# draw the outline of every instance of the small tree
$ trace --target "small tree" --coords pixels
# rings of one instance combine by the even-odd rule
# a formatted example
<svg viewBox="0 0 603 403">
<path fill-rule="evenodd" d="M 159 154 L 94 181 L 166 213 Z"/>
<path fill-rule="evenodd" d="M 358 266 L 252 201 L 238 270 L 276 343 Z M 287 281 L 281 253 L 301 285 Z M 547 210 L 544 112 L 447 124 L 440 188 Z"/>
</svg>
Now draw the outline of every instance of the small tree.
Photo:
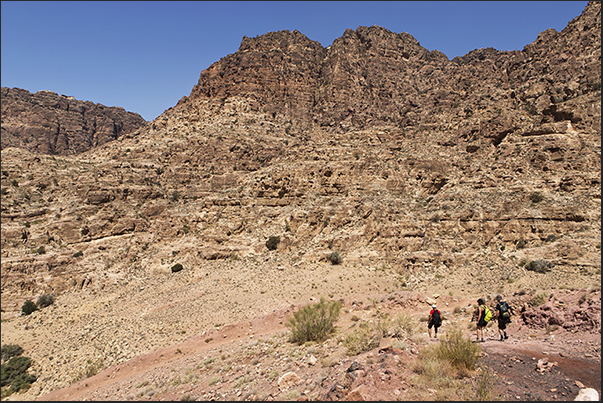
<svg viewBox="0 0 603 403">
<path fill-rule="evenodd" d="M 334 251 L 328 255 L 328 259 L 330 260 L 333 265 L 337 265 L 341 263 L 343 259 L 339 253 L 340 252 Z"/>
<path fill-rule="evenodd" d="M 29 300 L 26 300 L 22 306 L 22 315 L 28 315 L 37 310 L 38 310 L 38 308 L 36 304 L 32 301 L 28 299 Z"/>
<path fill-rule="evenodd" d="M 291 329 L 290 341 L 295 343 L 302 344 L 308 341 L 323 342 L 334 330 L 334 324 L 339 316 L 342 305 L 341 302 L 333 300 L 327 302 L 322 296 L 319 303 L 309 304 L 294 313 L 292 319 L 291 317 L 286 325 Z"/>
</svg>

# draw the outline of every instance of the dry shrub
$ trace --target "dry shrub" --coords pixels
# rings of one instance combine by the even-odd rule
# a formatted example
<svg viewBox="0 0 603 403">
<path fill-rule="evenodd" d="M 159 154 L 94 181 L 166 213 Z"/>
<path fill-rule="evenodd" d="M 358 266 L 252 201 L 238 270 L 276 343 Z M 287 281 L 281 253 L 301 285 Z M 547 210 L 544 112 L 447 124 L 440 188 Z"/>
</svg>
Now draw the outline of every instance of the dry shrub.
<svg viewBox="0 0 603 403">
<path fill-rule="evenodd" d="M 334 331 L 334 324 L 338 319 L 342 305 L 341 302 L 332 300 L 327 302 L 322 296 L 319 303 L 309 304 L 295 312 L 286 325 L 291 330 L 290 341 L 294 343 L 302 344 L 309 341 L 321 342 L 327 339 L 330 334 Z"/>
<path fill-rule="evenodd" d="M 544 304 L 548 299 L 549 298 L 549 294 L 545 292 L 540 292 L 542 293 L 538 293 L 531 298 L 528 302 L 528 304 L 534 307 L 537 307 Z"/>
<path fill-rule="evenodd" d="M 344 338 L 343 344 L 347 349 L 347 355 L 354 356 L 377 347 L 378 347 L 382 336 L 382 330 L 377 326 L 372 328 L 368 323 L 364 322 L 359 324 L 358 328 Z"/>
<path fill-rule="evenodd" d="M 474 370 L 477 361 L 479 357 L 480 350 L 479 346 L 471 342 L 470 338 L 465 338 L 459 329 L 454 328 L 447 332 L 447 336 L 436 346 L 436 355 L 438 359 L 449 362 L 454 367 L 461 372 L 461 375 L 466 375 L 468 371 Z"/>
</svg>

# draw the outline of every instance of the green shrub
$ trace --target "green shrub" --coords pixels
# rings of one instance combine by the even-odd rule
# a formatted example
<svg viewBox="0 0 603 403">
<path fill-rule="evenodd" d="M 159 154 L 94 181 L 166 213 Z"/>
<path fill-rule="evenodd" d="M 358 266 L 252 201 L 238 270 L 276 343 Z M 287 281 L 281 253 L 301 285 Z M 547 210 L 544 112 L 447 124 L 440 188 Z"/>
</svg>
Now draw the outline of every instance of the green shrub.
<svg viewBox="0 0 603 403">
<path fill-rule="evenodd" d="M 544 200 L 544 196 L 539 192 L 533 192 L 530 196 L 530 200 L 534 203 L 538 203 Z"/>
<path fill-rule="evenodd" d="M 276 250 L 280 241 L 280 237 L 278 236 L 271 236 L 266 242 L 266 247 L 270 250 Z"/>
<path fill-rule="evenodd" d="M 14 357 L 19 356 L 23 353 L 23 349 L 19 345 L 11 344 L 7 344 L 9 345 L 2 346 L 1 349 L 1 357 L 3 361 L 6 361 Z"/>
<path fill-rule="evenodd" d="M 351 334 L 347 335 L 343 341 L 343 344 L 347 349 L 346 353 L 351 356 L 357 355 L 363 352 L 371 350 L 379 346 L 382 335 L 380 329 L 372 329 L 367 322 L 362 322 Z"/>
<path fill-rule="evenodd" d="M 549 296 L 549 294 L 545 292 L 541 292 L 533 296 L 528 302 L 528 304 L 534 307 L 537 307 L 543 304 L 548 300 Z"/>
<path fill-rule="evenodd" d="M 322 296 L 319 303 L 309 304 L 295 312 L 286 325 L 291 331 L 290 340 L 295 343 L 302 344 L 308 341 L 323 342 L 334 330 L 334 324 L 338 319 L 342 305 L 339 301 L 332 300 L 327 302 Z"/>
<path fill-rule="evenodd" d="M 480 350 L 479 346 L 471 342 L 470 338 L 465 338 L 460 330 L 454 328 L 447 332 L 447 336 L 436 348 L 436 355 L 439 359 L 447 361 L 454 367 L 460 370 L 473 370 L 479 357 Z"/>
<path fill-rule="evenodd" d="M 535 261 L 531 261 L 526 265 L 526 269 L 530 271 L 532 271 L 540 273 L 544 273 L 550 271 L 550 268 L 554 266 L 552 263 L 546 260 L 537 260 Z"/>
<path fill-rule="evenodd" d="M 26 300 L 23 304 L 21 309 L 22 311 L 22 315 L 26 315 L 25 316 L 30 314 L 38 309 L 37 305 L 32 301 L 30 300 Z"/>
<path fill-rule="evenodd" d="M 178 263 L 175 263 L 171 268 L 171 272 L 173 273 L 178 272 L 182 270 L 183 270 L 183 268 L 182 264 Z"/>
<path fill-rule="evenodd" d="M 334 251 L 328 255 L 328 259 L 330 260 L 333 265 L 337 265 L 341 263 L 342 262 L 342 258 L 338 251 Z"/>
<path fill-rule="evenodd" d="M 44 308 L 53 304 L 54 302 L 54 296 L 46 294 L 45 294 L 38 297 L 36 304 L 39 308 Z"/>
<path fill-rule="evenodd" d="M 2 364 L 0 372 L 1 374 L 0 378 L 0 383 L 2 387 L 10 385 L 10 392 L 13 393 L 19 392 L 20 390 L 29 388 L 33 382 L 37 379 L 35 375 L 29 374 L 28 375 L 27 370 L 32 364 L 30 357 L 18 356 L 10 359 L 6 364 Z"/>
</svg>

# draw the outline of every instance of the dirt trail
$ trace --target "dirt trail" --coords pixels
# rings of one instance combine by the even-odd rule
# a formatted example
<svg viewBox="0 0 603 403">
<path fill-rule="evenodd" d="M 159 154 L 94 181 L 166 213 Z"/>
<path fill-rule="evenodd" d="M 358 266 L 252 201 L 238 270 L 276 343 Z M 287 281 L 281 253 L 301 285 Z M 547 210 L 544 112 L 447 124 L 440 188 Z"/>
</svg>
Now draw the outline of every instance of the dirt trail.
<svg viewBox="0 0 603 403">
<path fill-rule="evenodd" d="M 478 363 L 479 367 L 493 370 L 494 395 L 502 400 L 572 400 L 582 387 L 592 387 L 601 394 L 600 329 L 551 329 L 529 327 L 518 318 L 508 327 L 509 339 L 499 342 L 496 324 L 487 327 L 487 342 L 479 344 L 483 354 Z M 133 386 L 158 379 L 169 379 L 171 374 L 184 374 L 191 365 L 202 362 L 212 354 L 235 355 L 240 347 L 254 340 L 265 339 L 286 332 L 286 320 L 296 308 L 292 306 L 252 320 L 224 326 L 190 338 L 180 344 L 158 350 L 108 368 L 96 375 L 37 398 L 44 401 L 105 400 L 129 400 L 139 389 Z M 365 318 L 376 317 L 377 313 L 395 313 L 403 311 L 419 321 L 427 311 L 424 304 L 415 297 L 392 298 L 379 306 L 363 307 L 348 304 L 338 324 L 341 330 L 348 328 L 360 316 Z M 383 362 L 365 370 L 371 378 L 390 379 L 388 385 L 366 383 L 372 400 L 390 400 L 410 391 L 406 376 L 401 373 L 397 361 Z M 450 314 L 457 308 L 466 308 L 472 298 L 441 297 L 437 305 L 446 312 L 450 322 L 443 325 L 438 339 L 428 339 L 424 322 L 419 326 L 425 341 L 430 344 L 442 341 L 453 324 L 461 327 L 468 338 L 475 339 L 474 331 L 470 330 L 469 311 L 456 316 Z M 169 400 L 180 399 L 188 393 L 200 400 L 229 400 L 222 395 L 203 395 L 210 392 L 207 387 L 199 393 L 199 386 L 191 384 L 183 389 L 169 388 L 147 398 L 154 400 Z M 293 368 L 310 379 L 322 378 L 330 368 L 319 365 L 302 370 L 304 358 L 300 357 L 291 361 Z M 245 400 L 271 400 L 280 394 L 274 381 L 265 386 L 263 398 Z M 224 374 L 221 381 L 225 390 L 233 390 L 241 376 Z M 271 354 L 262 356 L 262 364 L 266 368 L 276 368 L 283 359 Z M 341 400 L 345 395 L 329 394 L 330 383 L 326 382 L 319 387 L 326 388 L 320 395 Z M 347 373 L 346 368 L 359 357 L 341 360 L 342 373 L 332 379 L 337 379 Z M 538 360 L 543 360 L 544 370 L 538 371 Z M 237 400 L 243 400 L 246 395 L 229 395 Z M 382 353 L 373 351 L 373 361 Z M 249 362 L 241 363 L 242 367 L 250 367 Z M 600 300 L 600 294 L 593 295 L 595 300 Z M 424 399 L 429 400 L 431 396 L 425 395 Z"/>
<path fill-rule="evenodd" d="M 139 375 L 149 372 L 157 367 L 169 367 L 171 362 L 179 360 L 188 355 L 193 356 L 221 345 L 225 345 L 244 338 L 256 337 L 285 330 L 284 319 L 290 312 L 291 307 L 250 321 L 223 326 L 220 330 L 212 330 L 193 337 L 178 345 L 160 349 L 106 369 L 96 375 L 77 382 L 65 388 L 58 389 L 35 400 L 52 401 L 63 401 L 68 400 L 73 401 L 82 400 L 94 390 L 98 390 L 111 385 L 123 383 Z"/>
</svg>

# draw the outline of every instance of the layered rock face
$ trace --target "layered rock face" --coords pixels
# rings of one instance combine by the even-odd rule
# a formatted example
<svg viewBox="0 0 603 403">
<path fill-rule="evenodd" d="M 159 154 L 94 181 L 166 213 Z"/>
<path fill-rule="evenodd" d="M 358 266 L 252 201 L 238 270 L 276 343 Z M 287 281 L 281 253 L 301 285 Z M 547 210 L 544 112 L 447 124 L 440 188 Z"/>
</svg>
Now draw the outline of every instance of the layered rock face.
<svg viewBox="0 0 603 403">
<path fill-rule="evenodd" d="M 272 235 L 282 236 L 281 250 L 306 256 L 312 261 L 335 249 L 347 255 L 348 261 L 383 260 L 405 272 L 406 284 L 422 282 L 423 276 L 409 274 L 420 270 L 454 272 L 468 257 L 492 247 L 495 254 L 516 250 L 513 270 L 522 270 L 517 263 L 522 259 L 544 257 L 579 271 L 584 267 L 601 267 L 582 248 L 595 248 L 600 231 L 600 3 L 593 2 L 561 32 L 546 31 L 522 51 L 504 52 L 483 48 L 449 61 L 441 52 L 424 50 L 408 33 L 395 34 L 377 26 L 348 30 L 327 49 L 298 32 L 281 31 L 243 40 L 240 49 L 203 71 L 191 94 L 148 125 L 118 138 L 118 123 L 96 124 L 96 132 L 76 131 L 43 144 L 57 152 L 74 152 L 92 145 L 106 143 L 84 157 L 58 161 L 12 148 L 2 151 L 2 231 L 4 288 L 15 288 L 14 275 L 30 293 L 39 289 L 39 280 L 28 274 L 41 258 L 45 266 L 53 251 L 64 253 L 65 247 L 84 248 L 92 242 L 114 236 L 160 234 L 162 244 L 184 236 L 199 247 L 190 253 L 209 259 L 265 253 L 265 240 Z M 3 96 L 24 100 L 2 104 L 15 117 L 18 104 L 47 103 L 22 110 L 24 115 L 43 117 L 45 113 L 63 113 L 79 117 L 69 126 L 47 117 L 40 125 L 54 124 L 60 134 L 65 127 L 92 127 L 87 109 L 92 103 L 80 103 L 49 93 L 30 95 L 21 90 L 3 89 Z M 136 116 L 119 109 L 123 133 L 142 123 Z M 67 273 L 73 270 L 73 258 L 55 264 Z M 44 245 L 46 256 L 30 257 L 31 248 Z M 81 139 L 77 150 L 75 139 L 59 148 L 59 138 Z M 3 127 L 18 127 L 17 120 L 3 118 Z M 53 270 L 52 281 L 63 282 L 58 270 Z M 526 245 L 538 248 L 528 257 Z"/>
<path fill-rule="evenodd" d="M 122 107 L 108 107 L 88 101 L 79 101 L 67 96 L 48 91 L 39 91 L 34 94 L 22 89 L 2 87 L 1 92 L 2 105 L 1 112 L 1 148 L 18 147 L 36 153 L 59 155 L 71 155 L 83 152 L 113 140 L 124 134 L 139 128 L 146 122 L 139 114 L 125 111 Z"/>
<path fill-rule="evenodd" d="M 427 52 L 409 33 L 397 34 L 375 26 L 348 30 L 327 49 L 298 32 L 281 31 L 243 40 L 240 49 L 204 70 L 190 93 L 152 122 L 84 153 L 66 157 L 35 154 L 13 147 L 2 149 L 2 310 L 17 314 L 24 300 L 46 293 L 59 296 L 61 317 L 51 321 L 57 333 L 68 331 L 71 319 L 95 329 L 96 353 L 79 338 L 73 345 L 56 347 L 54 354 L 70 350 L 83 366 L 90 354 L 102 354 L 107 365 L 148 351 L 160 343 L 174 343 L 192 334 L 217 323 L 232 323 L 308 300 L 308 295 L 347 299 L 400 289 L 453 294 L 484 295 L 561 287 L 600 287 L 601 171 L 600 2 L 589 2 L 583 13 L 560 32 L 546 31 L 521 51 L 503 52 L 483 48 L 449 61 L 440 51 Z M 272 236 L 281 237 L 276 250 L 269 250 L 265 242 Z M 328 257 L 335 251 L 342 257 L 341 265 L 332 265 Z M 162 329 L 138 339 L 141 329 Z M 169 270 L 177 262 L 185 268 L 177 274 Z M 66 312 L 76 308 L 77 318 Z"/>
<path fill-rule="evenodd" d="M 420 125 L 466 137 L 489 138 L 496 142 L 509 133 L 533 124 L 569 120 L 581 127 L 598 127 L 601 121 L 592 120 L 597 111 L 564 109 L 575 98 L 598 92 L 600 85 L 600 34 L 597 30 L 597 4 L 590 4 L 581 17 L 571 22 L 561 33 L 551 29 L 541 33 L 535 42 L 525 47 L 523 51 L 501 52 L 491 48 L 476 50 L 450 61 L 440 52 L 426 50 L 408 33 L 397 34 L 376 26 L 348 30 L 327 49 L 297 32 L 277 32 L 254 38 L 244 38 L 238 51 L 215 63 L 202 73 L 198 83 L 191 93 L 190 100 L 206 99 L 221 100 L 239 96 L 250 101 L 250 110 L 270 113 L 303 128 L 320 127 L 341 131 L 385 125 L 413 129 Z"/>
</svg>

